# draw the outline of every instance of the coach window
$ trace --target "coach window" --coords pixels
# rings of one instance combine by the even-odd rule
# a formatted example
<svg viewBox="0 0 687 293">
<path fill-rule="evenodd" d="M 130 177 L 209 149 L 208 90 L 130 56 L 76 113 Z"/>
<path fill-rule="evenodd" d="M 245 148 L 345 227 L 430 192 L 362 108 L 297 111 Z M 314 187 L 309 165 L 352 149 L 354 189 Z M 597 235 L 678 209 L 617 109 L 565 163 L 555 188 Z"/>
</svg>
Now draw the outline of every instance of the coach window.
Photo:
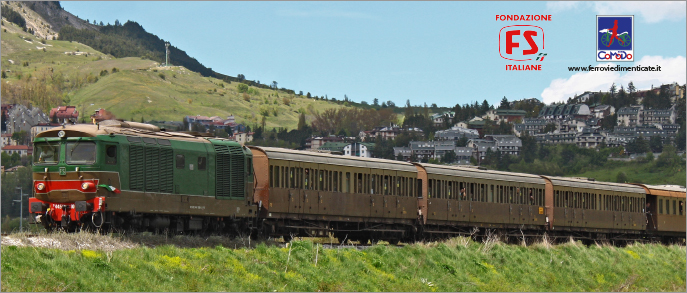
<svg viewBox="0 0 687 293">
<path fill-rule="evenodd" d="M 185 159 L 184 155 L 177 155 L 176 158 L 176 168 L 179 169 L 184 169 L 185 165 Z"/>
<path fill-rule="evenodd" d="M 279 187 L 279 166 L 272 166 L 274 167 L 273 169 L 272 178 L 274 182 L 273 186 L 275 187 Z"/>
<path fill-rule="evenodd" d="M 673 215 L 676 215 L 677 214 L 676 209 L 676 200 L 673 200 L 672 205 L 673 203 Z"/>
<path fill-rule="evenodd" d="M 663 214 L 663 199 L 659 199 L 659 214 Z"/>
<path fill-rule="evenodd" d="M 433 182 L 435 181 L 434 179 L 430 179 L 428 182 L 429 186 L 428 187 L 428 198 L 431 198 L 433 193 L 432 190 L 433 192 Z"/>
</svg>

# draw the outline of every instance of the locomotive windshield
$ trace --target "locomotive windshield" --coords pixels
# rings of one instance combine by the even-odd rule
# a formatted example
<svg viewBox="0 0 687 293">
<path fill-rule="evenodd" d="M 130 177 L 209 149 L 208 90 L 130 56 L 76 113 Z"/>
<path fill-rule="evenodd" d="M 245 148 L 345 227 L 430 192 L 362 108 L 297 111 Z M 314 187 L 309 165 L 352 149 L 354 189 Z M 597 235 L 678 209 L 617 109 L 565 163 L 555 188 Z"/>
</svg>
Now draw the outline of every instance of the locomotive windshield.
<svg viewBox="0 0 687 293">
<path fill-rule="evenodd" d="M 42 165 L 57 164 L 59 160 L 59 143 L 55 143 L 51 144 L 47 143 L 36 143 L 34 149 L 36 150 L 33 155 L 33 160 L 35 165 Z"/>
<path fill-rule="evenodd" d="M 96 146 L 95 142 L 87 142 L 78 141 L 74 142 L 68 142 L 66 145 L 66 164 L 83 165 L 87 165 L 94 164 L 96 159 Z"/>
</svg>

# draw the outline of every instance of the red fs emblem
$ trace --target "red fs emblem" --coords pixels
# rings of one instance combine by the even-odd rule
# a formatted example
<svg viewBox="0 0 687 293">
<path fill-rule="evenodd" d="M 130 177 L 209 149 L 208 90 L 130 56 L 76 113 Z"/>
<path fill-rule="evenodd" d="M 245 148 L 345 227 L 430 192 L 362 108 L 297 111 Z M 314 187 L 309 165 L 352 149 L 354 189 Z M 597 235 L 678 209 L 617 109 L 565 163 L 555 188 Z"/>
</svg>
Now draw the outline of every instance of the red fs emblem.
<svg viewBox="0 0 687 293">
<path fill-rule="evenodd" d="M 502 28 L 499 33 L 499 53 L 502 58 L 513 61 L 543 61 L 546 54 L 539 51 L 544 49 L 544 32 L 542 28 L 538 26 L 528 25 L 510 25 Z"/>
</svg>

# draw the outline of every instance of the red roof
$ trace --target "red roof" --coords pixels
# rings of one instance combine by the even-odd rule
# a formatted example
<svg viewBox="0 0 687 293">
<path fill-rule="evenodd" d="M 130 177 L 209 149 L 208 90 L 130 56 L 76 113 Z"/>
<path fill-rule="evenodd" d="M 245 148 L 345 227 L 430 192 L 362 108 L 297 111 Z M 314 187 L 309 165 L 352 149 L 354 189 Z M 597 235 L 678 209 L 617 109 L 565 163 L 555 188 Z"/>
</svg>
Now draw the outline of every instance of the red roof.
<svg viewBox="0 0 687 293">
<path fill-rule="evenodd" d="M 78 118 L 79 114 L 75 107 L 76 106 L 59 106 L 56 108 L 51 109 L 49 117 L 52 118 L 55 114 L 56 113 L 57 114 L 57 118 Z"/>
</svg>

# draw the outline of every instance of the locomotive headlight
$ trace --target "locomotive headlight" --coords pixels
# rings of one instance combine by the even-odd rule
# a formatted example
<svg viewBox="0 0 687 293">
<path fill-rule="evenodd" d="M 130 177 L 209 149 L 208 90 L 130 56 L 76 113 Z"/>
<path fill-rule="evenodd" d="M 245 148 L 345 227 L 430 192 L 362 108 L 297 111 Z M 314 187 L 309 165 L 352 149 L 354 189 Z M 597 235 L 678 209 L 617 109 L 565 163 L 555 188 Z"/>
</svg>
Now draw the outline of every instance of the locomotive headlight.
<svg viewBox="0 0 687 293">
<path fill-rule="evenodd" d="M 45 184 L 43 183 L 38 183 L 36 186 L 37 190 L 41 191 L 45 189 Z"/>
<path fill-rule="evenodd" d="M 81 187 L 83 190 L 87 190 L 92 188 L 93 186 L 94 185 L 90 182 L 85 182 L 83 183 L 82 183 Z"/>
</svg>

